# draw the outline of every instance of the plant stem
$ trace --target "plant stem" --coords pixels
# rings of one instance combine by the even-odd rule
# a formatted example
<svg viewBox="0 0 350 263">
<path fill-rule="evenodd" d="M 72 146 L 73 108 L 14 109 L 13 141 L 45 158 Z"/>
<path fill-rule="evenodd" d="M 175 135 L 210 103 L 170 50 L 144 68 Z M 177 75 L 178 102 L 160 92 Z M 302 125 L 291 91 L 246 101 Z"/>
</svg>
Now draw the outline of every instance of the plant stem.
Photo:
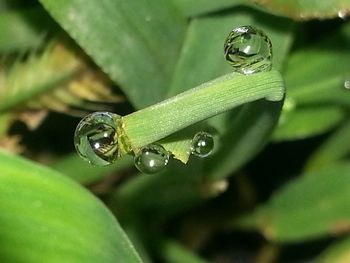
<svg viewBox="0 0 350 263">
<path fill-rule="evenodd" d="M 203 84 L 157 104 L 135 112 L 126 116 L 122 117 L 123 132 L 126 137 L 130 147 L 134 150 L 151 143 L 159 140 L 171 134 L 188 126 L 211 117 L 229 110 L 243 104 L 261 99 L 266 99 L 272 101 L 279 101 L 283 99 L 284 93 L 284 87 L 283 80 L 278 71 L 272 70 L 267 72 L 245 75 L 234 73 L 228 74 Z"/>
</svg>

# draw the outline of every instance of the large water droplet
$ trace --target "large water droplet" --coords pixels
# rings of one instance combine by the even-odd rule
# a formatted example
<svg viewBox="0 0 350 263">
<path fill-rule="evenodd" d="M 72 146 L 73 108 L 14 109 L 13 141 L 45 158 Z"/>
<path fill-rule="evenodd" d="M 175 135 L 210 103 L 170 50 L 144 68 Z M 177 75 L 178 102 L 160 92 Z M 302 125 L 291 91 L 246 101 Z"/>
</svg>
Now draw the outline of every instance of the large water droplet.
<svg viewBox="0 0 350 263">
<path fill-rule="evenodd" d="M 271 69 L 272 65 L 271 61 L 272 57 L 272 45 L 270 39 L 261 31 L 254 28 L 250 26 L 244 26 L 233 29 L 227 38 L 224 45 L 224 52 L 226 60 L 230 63 L 234 70 L 240 73 L 246 74 L 250 74 L 258 72 L 268 71 Z"/>
<path fill-rule="evenodd" d="M 214 147 L 214 140 L 212 135 L 206 132 L 199 132 L 193 137 L 192 142 L 191 150 L 192 154 L 193 154 L 202 158 L 209 156 L 212 152 Z"/>
<path fill-rule="evenodd" d="M 134 159 L 134 163 L 137 169 L 141 172 L 147 174 L 153 174 L 158 172 L 162 170 L 168 164 L 169 158 L 169 153 L 161 146 L 157 144 L 152 144 L 142 148 L 135 156 Z"/>
<path fill-rule="evenodd" d="M 116 114 L 107 112 L 95 112 L 82 119 L 76 128 L 74 140 L 75 147 L 79 155 L 84 159 L 91 163 L 91 164 L 103 166 L 113 163 L 118 157 L 117 126 L 120 116 Z"/>
</svg>

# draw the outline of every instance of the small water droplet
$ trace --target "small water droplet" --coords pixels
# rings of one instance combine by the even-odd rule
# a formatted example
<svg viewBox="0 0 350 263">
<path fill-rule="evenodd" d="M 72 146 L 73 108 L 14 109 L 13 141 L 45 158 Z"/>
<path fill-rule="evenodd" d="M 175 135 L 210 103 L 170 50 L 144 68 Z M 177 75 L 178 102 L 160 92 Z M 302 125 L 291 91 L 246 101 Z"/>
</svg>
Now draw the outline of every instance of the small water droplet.
<svg viewBox="0 0 350 263">
<path fill-rule="evenodd" d="M 227 38 L 224 45 L 224 52 L 226 60 L 229 62 L 234 69 L 236 71 L 243 74 L 249 74 L 271 70 L 272 65 L 271 61 L 272 57 L 272 45 L 270 39 L 261 31 L 254 28 L 250 26 L 241 26 L 233 29 Z"/>
<path fill-rule="evenodd" d="M 111 164 L 118 158 L 119 150 L 118 152 L 117 131 L 117 123 L 120 118 L 120 116 L 116 114 L 107 112 L 97 112 L 90 114 L 83 118 L 78 125 L 75 132 L 74 142 L 76 150 L 81 157 L 92 164 L 102 166 Z"/>
<path fill-rule="evenodd" d="M 212 152 L 214 147 L 214 140 L 212 135 L 206 132 L 199 132 L 193 137 L 192 141 L 191 152 L 195 155 L 202 158 L 209 156 Z"/>
<path fill-rule="evenodd" d="M 136 155 L 135 153 L 134 162 L 134 163 L 137 169 L 141 172 L 147 174 L 153 174 L 158 172 L 165 168 L 165 167 L 168 163 L 169 159 L 169 153 L 161 146 L 157 144 L 152 144 L 142 148 Z"/>
<path fill-rule="evenodd" d="M 339 10 L 338 13 L 338 17 L 344 20 L 345 20 L 349 13 L 349 11 L 343 10 Z"/>
<path fill-rule="evenodd" d="M 345 89 L 350 90 L 350 80 L 345 80 L 344 85 Z"/>
</svg>

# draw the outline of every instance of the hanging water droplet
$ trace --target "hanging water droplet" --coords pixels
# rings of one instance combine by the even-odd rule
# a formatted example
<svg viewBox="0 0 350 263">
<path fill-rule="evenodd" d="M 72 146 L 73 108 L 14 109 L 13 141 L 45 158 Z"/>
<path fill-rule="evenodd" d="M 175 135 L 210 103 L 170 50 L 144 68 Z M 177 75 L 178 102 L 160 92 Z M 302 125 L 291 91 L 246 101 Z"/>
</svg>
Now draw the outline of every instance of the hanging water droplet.
<svg viewBox="0 0 350 263">
<path fill-rule="evenodd" d="M 168 164 L 169 158 L 169 153 L 161 146 L 157 144 L 152 144 L 142 148 L 135 156 L 134 159 L 134 163 L 137 169 L 141 172 L 147 174 L 153 174 L 158 172 L 162 170 Z"/>
<path fill-rule="evenodd" d="M 91 163 L 91 164 L 103 166 L 113 163 L 118 157 L 117 126 L 120 116 L 116 114 L 107 112 L 95 112 L 82 119 L 76 128 L 74 140 L 75 147 L 79 155 L 84 159 Z"/>
<path fill-rule="evenodd" d="M 212 135 L 206 132 L 199 132 L 193 137 L 192 142 L 191 150 L 192 154 L 193 154 L 202 158 L 209 156 L 212 152 L 214 147 L 214 140 Z"/>
<path fill-rule="evenodd" d="M 350 80 L 345 80 L 344 85 L 345 89 L 350 90 Z"/>
<path fill-rule="evenodd" d="M 272 45 L 270 39 L 261 31 L 254 28 L 250 26 L 243 26 L 233 29 L 227 38 L 224 45 L 224 52 L 226 60 L 230 63 L 234 70 L 240 73 L 246 74 L 250 74 L 258 72 L 267 71 L 271 69 L 272 65 L 271 61 L 272 57 Z"/>
</svg>

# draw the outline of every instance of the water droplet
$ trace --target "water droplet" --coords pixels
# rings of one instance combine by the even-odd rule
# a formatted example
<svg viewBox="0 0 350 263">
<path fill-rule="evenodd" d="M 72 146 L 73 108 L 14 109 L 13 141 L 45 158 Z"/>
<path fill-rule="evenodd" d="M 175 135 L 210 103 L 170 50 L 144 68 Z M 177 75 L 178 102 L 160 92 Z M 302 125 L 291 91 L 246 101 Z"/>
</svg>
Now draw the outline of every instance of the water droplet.
<svg viewBox="0 0 350 263">
<path fill-rule="evenodd" d="M 350 90 L 350 80 L 345 80 L 344 85 L 345 89 Z"/>
<path fill-rule="evenodd" d="M 199 132 L 193 137 L 192 142 L 191 150 L 192 154 L 193 154 L 202 158 L 209 156 L 212 152 L 214 147 L 214 140 L 212 135 L 206 132 Z"/>
<path fill-rule="evenodd" d="M 116 114 L 107 112 L 96 112 L 86 116 L 86 117 L 81 120 L 76 129 L 74 140 L 75 147 L 79 155 L 84 159 L 91 163 L 91 164 L 103 166 L 113 163 L 118 157 L 117 127 L 117 123 L 120 118 L 120 116 Z"/>
<path fill-rule="evenodd" d="M 270 39 L 261 31 L 254 28 L 250 26 L 244 26 L 233 29 L 227 38 L 224 45 L 224 52 L 226 60 L 229 62 L 234 69 L 236 71 L 243 74 L 250 74 L 258 72 L 267 71 L 271 69 L 272 65 L 271 61 L 272 57 L 272 45 Z"/>
<path fill-rule="evenodd" d="M 348 15 L 349 15 L 349 11 L 343 10 L 339 10 L 338 13 L 338 17 L 344 20 L 345 20 Z"/>
<path fill-rule="evenodd" d="M 157 144 L 152 144 L 142 148 L 135 156 L 134 159 L 134 163 L 137 169 L 141 172 L 147 174 L 153 174 L 158 172 L 162 170 L 168 164 L 169 158 L 169 153 L 161 146 Z"/>
</svg>

